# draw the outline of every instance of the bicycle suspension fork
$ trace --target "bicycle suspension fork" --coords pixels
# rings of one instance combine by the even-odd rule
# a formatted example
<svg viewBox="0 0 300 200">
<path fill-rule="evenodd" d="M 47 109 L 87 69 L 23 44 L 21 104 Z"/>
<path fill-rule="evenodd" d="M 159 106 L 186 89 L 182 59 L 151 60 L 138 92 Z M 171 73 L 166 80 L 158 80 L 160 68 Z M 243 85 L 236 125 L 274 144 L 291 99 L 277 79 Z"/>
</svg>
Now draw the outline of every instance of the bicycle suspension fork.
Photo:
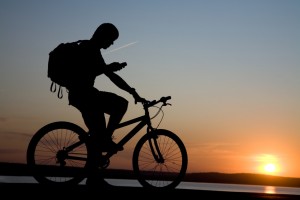
<svg viewBox="0 0 300 200">
<path fill-rule="evenodd" d="M 158 141 L 158 136 L 156 135 L 155 130 L 154 130 L 149 133 L 149 137 L 148 141 L 151 151 L 151 152 L 153 156 L 156 161 L 156 162 L 160 163 L 164 163 L 164 159 L 159 146 Z"/>
<path fill-rule="evenodd" d="M 158 140 L 158 136 L 155 131 L 156 129 L 153 128 L 151 122 L 151 120 L 149 114 L 148 107 L 146 110 L 145 108 L 146 115 L 148 119 L 147 120 L 147 133 L 149 137 L 148 138 L 149 145 L 151 150 L 151 152 L 153 156 L 156 161 L 156 162 L 160 163 L 164 163 L 164 159 L 159 147 Z"/>
</svg>

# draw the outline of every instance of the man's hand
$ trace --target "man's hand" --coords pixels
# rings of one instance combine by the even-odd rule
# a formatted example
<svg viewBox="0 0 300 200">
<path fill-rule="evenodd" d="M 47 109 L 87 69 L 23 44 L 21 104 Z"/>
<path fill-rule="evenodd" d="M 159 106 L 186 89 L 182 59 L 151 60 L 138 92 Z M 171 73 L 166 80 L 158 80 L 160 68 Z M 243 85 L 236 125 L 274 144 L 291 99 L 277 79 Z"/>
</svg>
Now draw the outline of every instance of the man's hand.
<svg viewBox="0 0 300 200">
<path fill-rule="evenodd" d="M 139 96 L 139 94 L 135 91 L 136 90 L 132 88 L 132 91 L 130 92 L 133 96 L 135 100 L 135 105 L 137 102 L 141 102 L 143 105 L 146 101 L 147 100 Z"/>
<path fill-rule="evenodd" d="M 114 72 L 118 71 L 124 68 L 127 64 L 126 62 L 121 63 L 115 62 L 112 63 L 106 66 L 109 66 L 107 67 L 107 71 Z"/>
</svg>

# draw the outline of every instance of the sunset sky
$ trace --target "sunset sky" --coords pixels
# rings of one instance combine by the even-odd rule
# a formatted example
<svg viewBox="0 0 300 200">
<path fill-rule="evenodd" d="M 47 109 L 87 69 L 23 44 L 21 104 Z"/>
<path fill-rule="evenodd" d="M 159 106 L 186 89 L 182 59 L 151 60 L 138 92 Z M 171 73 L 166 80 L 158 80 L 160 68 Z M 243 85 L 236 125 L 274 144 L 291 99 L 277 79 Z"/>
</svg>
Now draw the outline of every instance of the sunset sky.
<svg viewBox="0 0 300 200">
<path fill-rule="evenodd" d="M 300 177 L 300 1 L 296 0 L 164 0 L 139 1 L 135 0 L 101 0 L 87 1 L 55 0 L 51 1 L 29 0 L 25 1 L 1 0 L 0 6 L 0 162 L 25 163 L 27 146 L 33 134 L 47 123 L 64 120 L 73 122 L 86 129 L 79 112 L 74 108 L 68 105 L 67 92 L 61 100 L 49 90 L 51 82 L 47 77 L 48 53 L 61 42 L 69 42 L 81 39 L 89 39 L 95 30 L 101 23 L 108 22 L 115 24 L 121 35 L 109 49 L 101 51 L 106 62 L 127 62 L 127 67 L 118 73 L 145 98 L 151 100 L 166 96 L 172 96 L 171 106 L 164 109 L 164 116 L 160 128 L 168 129 L 179 135 L 185 143 L 189 158 L 188 172 L 261 173 L 293 177 Z M 105 77 L 98 77 L 95 84 L 98 89 L 116 92 L 131 102 L 124 120 L 143 114 L 141 104 L 135 104 L 132 97 L 115 86 Z M 111 161 L 111 168 L 131 168 L 132 147 L 141 135 L 137 135 L 131 143 Z M 119 130 L 115 136 L 117 140 L 123 132 Z"/>
</svg>

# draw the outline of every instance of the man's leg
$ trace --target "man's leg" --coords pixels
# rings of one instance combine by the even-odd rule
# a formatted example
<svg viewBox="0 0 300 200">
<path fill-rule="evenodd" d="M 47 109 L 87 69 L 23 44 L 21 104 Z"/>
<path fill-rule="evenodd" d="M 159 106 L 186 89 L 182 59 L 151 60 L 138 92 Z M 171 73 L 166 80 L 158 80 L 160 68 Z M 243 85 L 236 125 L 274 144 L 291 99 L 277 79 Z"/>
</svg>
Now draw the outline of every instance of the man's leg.
<svg viewBox="0 0 300 200">
<path fill-rule="evenodd" d="M 108 137 L 112 137 L 114 131 L 118 125 L 121 121 L 127 110 L 128 106 L 128 101 L 122 97 L 119 96 L 115 94 L 106 92 L 103 92 L 102 95 L 104 95 L 105 103 L 103 108 L 104 112 L 110 115 L 106 130 L 106 136 Z"/>
<path fill-rule="evenodd" d="M 92 109 L 88 112 L 89 111 L 82 112 L 82 115 L 85 123 L 89 130 L 88 146 L 89 150 L 88 158 L 87 173 L 87 179 L 86 184 L 90 186 L 105 186 L 105 184 L 107 184 L 104 179 L 103 173 L 99 167 L 100 166 L 102 150 L 101 148 L 102 146 L 101 142 L 102 142 L 101 134 L 105 132 L 106 129 L 105 124 L 105 119 L 103 111 L 102 114 L 98 112 L 96 112 L 96 109 Z"/>
</svg>

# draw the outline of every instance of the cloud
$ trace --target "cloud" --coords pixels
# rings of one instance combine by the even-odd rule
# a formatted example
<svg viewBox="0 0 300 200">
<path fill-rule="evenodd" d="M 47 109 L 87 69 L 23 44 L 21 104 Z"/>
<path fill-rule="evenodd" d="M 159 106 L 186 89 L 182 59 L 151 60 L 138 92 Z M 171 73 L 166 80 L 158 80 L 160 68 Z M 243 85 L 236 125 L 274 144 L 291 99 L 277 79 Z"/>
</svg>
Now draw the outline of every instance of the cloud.
<svg viewBox="0 0 300 200">
<path fill-rule="evenodd" d="M 8 120 L 7 119 L 6 117 L 0 117 L 0 122 L 4 122 Z"/>
<path fill-rule="evenodd" d="M 23 153 L 25 151 L 22 149 L 6 149 L 0 148 L 0 154 L 8 154 L 21 153 L 19 152 Z"/>
<path fill-rule="evenodd" d="M 2 131 L 4 132 L 0 132 L 0 136 L 1 135 L 4 137 L 10 137 L 14 136 L 15 138 L 15 136 L 28 137 L 32 137 L 32 134 L 22 132 L 12 131 Z"/>
<path fill-rule="evenodd" d="M 117 51 L 121 49 L 126 48 L 135 44 L 139 42 L 137 41 L 133 42 L 132 42 L 117 48 L 113 49 L 110 51 L 109 51 L 106 53 L 105 54 L 111 53 Z"/>
</svg>

